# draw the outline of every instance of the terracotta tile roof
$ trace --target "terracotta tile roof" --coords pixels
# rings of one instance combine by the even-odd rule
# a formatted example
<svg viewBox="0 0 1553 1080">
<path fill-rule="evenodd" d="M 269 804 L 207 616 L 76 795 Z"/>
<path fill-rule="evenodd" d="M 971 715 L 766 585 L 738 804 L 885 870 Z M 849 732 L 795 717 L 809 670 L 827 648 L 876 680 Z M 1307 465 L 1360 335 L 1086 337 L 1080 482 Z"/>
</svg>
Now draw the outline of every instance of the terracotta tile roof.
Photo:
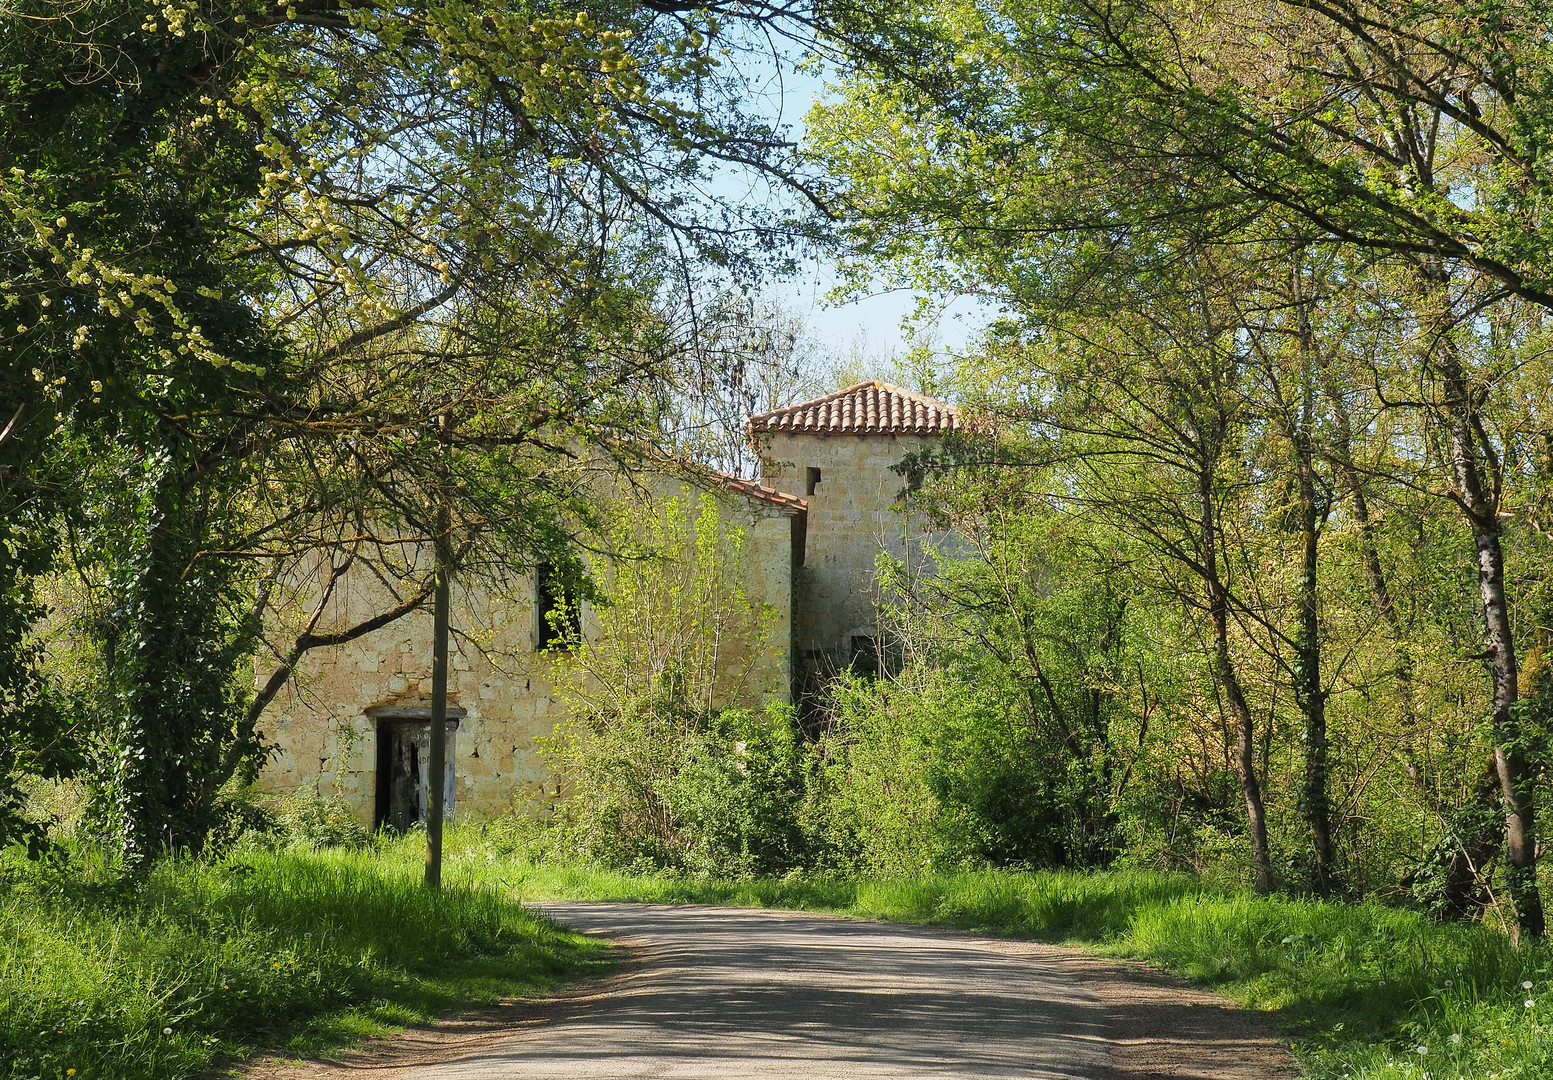
<svg viewBox="0 0 1553 1080">
<path fill-rule="evenodd" d="M 722 488 L 778 507 L 790 523 L 793 565 L 802 566 L 806 559 L 807 518 L 808 504 L 806 500 L 758 483 L 715 470 L 706 470 L 704 474 L 712 483 Z"/>
<path fill-rule="evenodd" d="M 780 491 L 751 480 L 744 479 L 728 474 L 712 470 L 708 474 L 711 481 L 718 486 L 731 491 L 790 510 L 806 512 L 808 504 L 804 499 Z"/>
<path fill-rule="evenodd" d="M 770 431 L 827 434 L 935 434 L 962 428 L 964 424 L 954 407 L 943 401 L 877 380 L 869 380 L 819 398 L 751 418 L 749 428 L 751 434 Z"/>
</svg>

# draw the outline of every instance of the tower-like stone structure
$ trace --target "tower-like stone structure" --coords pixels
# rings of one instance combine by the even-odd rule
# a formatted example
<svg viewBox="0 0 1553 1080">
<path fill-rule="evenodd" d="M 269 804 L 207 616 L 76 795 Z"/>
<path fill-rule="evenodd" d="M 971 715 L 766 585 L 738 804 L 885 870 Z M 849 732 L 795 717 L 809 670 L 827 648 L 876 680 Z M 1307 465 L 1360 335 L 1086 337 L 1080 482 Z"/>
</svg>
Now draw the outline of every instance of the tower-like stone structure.
<svg viewBox="0 0 1553 1080">
<path fill-rule="evenodd" d="M 754 417 L 749 423 L 749 434 L 761 458 L 763 483 L 806 500 L 807 516 L 803 563 L 795 572 L 794 634 L 798 665 L 795 680 L 809 692 L 829 674 L 847 667 L 866 669 L 879 663 L 881 644 L 877 619 L 876 563 L 881 551 L 912 562 L 920 558 L 923 545 L 939 542 L 906 513 L 899 497 L 907 481 L 893 470 L 904 458 L 963 426 L 957 411 L 946 402 L 872 379 L 813 400 Z"/>
</svg>

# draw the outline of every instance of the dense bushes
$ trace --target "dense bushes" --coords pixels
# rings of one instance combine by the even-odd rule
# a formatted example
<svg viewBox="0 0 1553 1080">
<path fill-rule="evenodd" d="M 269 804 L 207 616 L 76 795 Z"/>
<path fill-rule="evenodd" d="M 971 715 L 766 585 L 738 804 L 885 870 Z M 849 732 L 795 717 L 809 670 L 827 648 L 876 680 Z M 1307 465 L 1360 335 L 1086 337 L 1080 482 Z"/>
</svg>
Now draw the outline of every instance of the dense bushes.
<svg viewBox="0 0 1553 1080">
<path fill-rule="evenodd" d="M 1122 710 L 1103 686 L 1120 648 L 1124 605 L 1104 581 L 1064 590 L 1018 588 L 1018 617 L 998 616 L 997 634 L 1023 643 L 1007 655 L 914 633 L 907 604 L 896 611 L 897 633 L 914 635 L 916 659 L 904 669 L 871 677 L 845 672 L 801 724 L 789 708 L 759 702 L 777 686 L 775 614 L 750 594 L 747 537 L 718 513 L 714 496 L 682 492 L 649 505 L 622 506 L 610 538 L 623 557 L 601 566 L 593 632 L 551 663 L 567 717 L 543 749 L 562 780 L 560 800 L 541 811 L 551 826 L 538 845 L 615 866 L 748 875 L 817 867 L 889 872 L 983 865 L 1048 867 L 1106 865 L 1117 852 L 1106 741 Z M 975 560 L 947 560 L 938 579 L 975 593 L 1010 591 Z M 912 582 L 886 560 L 883 581 L 903 598 Z M 1036 679 L 1046 680 L 1039 696 L 1029 693 Z"/>
<path fill-rule="evenodd" d="M 745 589 L 748 550 L 744 531 L 725 522 L 712 495 L 691 496 L 688 490 L 651 506 L 623 505 L 610 537 L 617 550 L 630 555 L 600 568 L 601 601 L 594 611 L 595 629 L 571 654 L 555 658 L 555 675 L 569 716 L 541 746 L 562 779 L 564 797 L 551 808 L 550 830 L 540 842 L 553 849 L 619 866 L 744 874 L 778 872 L 803 863 L 807 846 L 799 823 L 805 788 L 804 751 L 790 707 L 762 704 L 759 677 L 772 678 L 770 633 L 775 614 Z"/>
<path fill-rule="evenodd" d="M 942 671 L 925 671 L 895 681 L 846 677 L 834 686 L 830 729 L 816 741 L 803 740 L 793 710 L 773 704 L 761 710 L 694 711 L 664 695 L 633 699 L 617 713 L 594 713 L 564 723 L 546 749 L 565 782 L 563 798 L 553 806 L 548 845 L 559 852 L 622 867 L 743 875 L 825 868 L 894 873 L 984 865 L 1053 867 L 1094 863 L 1098 845 L 1086 831 L 1087 815 L 1072 812 L 1089 798 L 1084 776 L 1047 749 L 995 686 L 970 684 Z"/>
<path fill-rule="evenodd" d="M 1104 859 L 1084 809 L 1090 798 L 1084 774 L 1052 749 L 1024 712 L 1008 701 L 1008 688 L 990 679 L 974 681 L 951 669 L 910 669 L 894 680 L 843 679 L 833 690 L 834 726 L 817 748 L 808 818 L 825 863 L 876 872 L 899 873 L 972 865 L 1084 866 Z"/>
<path fill-rule="evenodd" d="M 633 699 L 617 714 L 576 719 L 561 727 L 548 743 L 548 753 L 566 778 L 568 797 L 555 807 L 551 842 L 560 848 L 614 865 L 742 874 L 778 872 L 803 862 L 805 846 L 798 819 L 803 795 L 803 758 L 791 709 L 774 705 L 762 710 L 697 712 L 665 696 Z"/>
<path fill-rule="evenodd" d="M 634 557 L 603 567 L 596 630 L 557 666 L 559 694 L 570 718 L 550 750 L 564 784 L 547 845 L 612 866 L 742 874 L 828 869 L 895 874 L 981 867 L 1126 867 L 1203 874 L 1212 881 L 1407 903 L 1443 918 L 1503 920 L 1502 812 L 1487 781 L 1488 739 L 1461 663 L 1410 669 L 1410 719 L 1398 726 L 1362 688 L 1391 680 L 1392 646 L 1355 651 L 1327 700 L 1329 791 L 1315 796 L 1301 713 L 1290 701 L 1287 640 L 1262 642 L 1265 664 L 1247 662 L 1238 683 L 1256 720 L 1250 752 L 1268 845 L 1252 844 L 1236 714 L 1201 650 L 1202 624 L 1189 588 L 1160 581 L 1146 544 L 1031 500 L 1025 489 L 959 486 L 948 473 L 917 488 L 911 502 L 957 538 L 910 566 L 883 556 L 878 565 L 882 669 L 871 676 L 845 672 L 807 700 L 796 738 L 793 718 L 755 704 L 777 688 L 772 616 L 748 591 L 745 535 L 719 516 L 711 497 L 671 497 L 621 515 L 613 543 Z M 1318 873 L 1310 814 L 1330 802 L 1332 850 Z M 1519 717 L 1531 760 L 1546 761 L 1539 714 L 1523 709 Z M 1427 530 L 1407 539 L 1419 555 L 1438 539 Z"/>
</svg>

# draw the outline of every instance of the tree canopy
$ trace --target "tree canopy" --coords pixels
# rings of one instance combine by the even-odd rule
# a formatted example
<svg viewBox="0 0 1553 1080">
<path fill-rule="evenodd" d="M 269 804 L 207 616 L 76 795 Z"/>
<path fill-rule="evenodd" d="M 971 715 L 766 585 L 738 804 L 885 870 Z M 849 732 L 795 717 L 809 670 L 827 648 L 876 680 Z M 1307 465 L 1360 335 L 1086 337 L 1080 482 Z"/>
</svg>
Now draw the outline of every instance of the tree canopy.
<svg viewBox="0 0 1553 1080">
<path fill-rule="evenodd" d="M 467 565 L 501 569 L 563 550 L 565 537 L 590 527 L 590 498 L 580 477 L 599 454 L 619 456 L 659 434 L 670 379 L 689 351 L 664 299 L 751 274 L 799 232 L 807 192 L 787 141 L 743 108 L 735 52 L 753 47 L 747 27 L 785 23 L 783 10 L 599 4 L 257 2 L 145 4 L 36 2 L 6 5 L 0 196 L 7 209 L 4 254 L 8 399 L 18 404 L 3 450 L 16 478 L 6 489 L 8 528 L 32 512 L 31 553 L 9 566 L 15 663 L 23 666 L 30 585 L 61 550 L 91 588 L 78 627 L 96 640 L 107 674 L 99 690 L 112 727 L 108 810 L 132 866 L 162 846 L 199 846 L 220 785 L 263 755 L 255 706 L 235 675 L 260 644 L 266 610 L 316 552 L 329 552 L 316 591 L 343 565 L 370 563 L 399 593 L 398 614 L 426 598 L 414 549 L 435 532 L 431 505 L 445 506 Z M 716 173 L 739 169 L 794 197 L 746 207 L 711 190 Z M 284 660 L 323 640 L 309 629 L 277 649 Z"/>
</svg>

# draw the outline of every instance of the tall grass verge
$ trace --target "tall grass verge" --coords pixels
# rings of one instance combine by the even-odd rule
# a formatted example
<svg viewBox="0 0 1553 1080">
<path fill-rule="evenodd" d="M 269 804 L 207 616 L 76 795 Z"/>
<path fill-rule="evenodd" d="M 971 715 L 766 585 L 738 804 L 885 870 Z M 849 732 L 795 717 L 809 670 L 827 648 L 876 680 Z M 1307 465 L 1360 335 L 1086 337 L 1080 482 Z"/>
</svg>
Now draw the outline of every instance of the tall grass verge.
<svg viewBox="0 0 1553 1080">
<path fill-rule="evenodd" d="M 591 867 L 530 862 L 466 832 L 456 859 L 470 878 L 500 879 L 528 899 L 580 899 L 786 907 L 969 930 L 1090 947 L 1113 955 L 1140 958 L 1217 990 L 1247 1005 L 1272 1012 L 1308 1077 L 1332 1080 L 1553 1080 L 1553 945 L 1538 943 L 1517 948 L 1501 934 L 1485 927 L 1434 923 L 1416 913 L 1378 906 L 1271 898 L 1206 885 L 1188 876 L 1130 872 L 1097 873 L 984 871 L 897 878 L 801 876 L 740 880 L 658 874 L 628 875 Z"/>
<path fill-rule="evenodd" d="M 464 1005 L 552 989 L 571 974 L 603 963 L 601 946 L 541 921 L 492 886 L 455 882 L 436 895 L 421 888 L 409 843 L 378 853 L 333 851 L 250 852 L 214 865 L 165 860 L 140 890 L 126 891 L 76 865 L 64 869 L 5 863 L 0 892 L 0 1077 L 13 1080 L 175 1080 L 269 1046 L 300 1054 L 422 1021 Z"/>
</svg>

